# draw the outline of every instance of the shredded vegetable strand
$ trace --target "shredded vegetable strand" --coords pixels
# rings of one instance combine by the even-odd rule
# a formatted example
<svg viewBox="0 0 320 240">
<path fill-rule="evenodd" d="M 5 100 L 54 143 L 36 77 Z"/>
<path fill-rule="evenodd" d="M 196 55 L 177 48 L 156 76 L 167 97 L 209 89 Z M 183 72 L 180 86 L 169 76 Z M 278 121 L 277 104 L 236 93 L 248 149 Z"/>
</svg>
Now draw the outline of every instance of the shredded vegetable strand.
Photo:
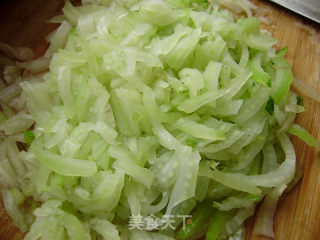
<svg viewBox="0 0 320 240">
<path fill-rule="evenodd" d="M 295 152 L 287 133 L 296 135 L 309 145 L 319 148 L 319 142 L 300 126 L 293 123 L 297 113 L 304 111 L 301 98 L 290 91 L 291 83 L 301 88 L 304 95 L 319 101 L 317 92 L 293 77 L 291 66 L 285 59 L 286 48 L 276 52 L 274 45 L 278 41 L 261 30 L 258 18 L 252 16 L 256 7 L 247 0 L 129 0 L 82 0 L 80 6 L 75 6 L 68 0 L 62 10 L 63 14 L 50 20 L 61 25 L 45 39 L 51 44 L 43 56 L 33 60 L 33 50 L 0 43 L 0 48 L 8 57 L 0 57 L 0 67 L 4 69 L 0 82 L 0 181 L 5 208 L 15 224 L 23 231 L 28 231 L 25 240 L 102 239 L 114 240 L 145 239 L 197 239 L 206 235 L 208 239 L 241 239 L 243 235 L 243 221 L 254 213 L 255 205 L 266 195 L 261 210 L 259 233 L 272 236 L 272 219 L 277 201 L 287 184 L 295 185 L 302 174 L 295 174 L 296 162 Z M 244 12 L 249 18 L 234 16 L 227 8 L 237 14 Z M 174 221 L 165 228 L 165 220 L 172 215 Z M 168 229 L 172 225 L 176 230 Z"/>
</svg>

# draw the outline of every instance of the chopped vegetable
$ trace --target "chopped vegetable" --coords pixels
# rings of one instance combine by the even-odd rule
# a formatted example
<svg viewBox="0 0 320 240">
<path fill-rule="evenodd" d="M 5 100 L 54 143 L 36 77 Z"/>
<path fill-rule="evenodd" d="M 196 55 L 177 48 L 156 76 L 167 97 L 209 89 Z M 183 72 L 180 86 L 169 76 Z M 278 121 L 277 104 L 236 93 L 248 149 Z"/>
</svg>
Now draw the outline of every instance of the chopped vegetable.
<svg viewBox="0 0 320 240">
<path fill-rule="evenodd" d="M 27 131 L 25 132 L 24 133 L 24 139 L 26 142 L 26 143 L 30 145 L 35 138 L 35 136 L 32 131 Z"/>
<path fill-rule="evenodd" d="M 319 103 L 320 101 L 320 92 L 316 89 L 304 82 L 296 78 L 294 78 L 293 81 L 293 85 L 297 91 L 301 92 L 303 96 L 305 96 Z M 299 100 L 300 104 L 302 103 L 300 99 Z"/>
<path fill-rule="evenodd" d="M 263 205 L 272 211 L 262 218 L 261 233 L 272 236 L 272 218 L 276 204 L 286 185 L 296 183 L 300 174 L 295 175 L 296 157 L 288 133 L 298 136 L 308 144 L 319 148 L 319 142 L 303 128 L 293 123 L 296 113 L 304 111 L 300 97 L 289 90 L 293 77 L 290 64 L 284 58 L 286 48 L 276 52 L 273 46 L 278 41 L 260 30 L 259 20 L 252 16 L 253 5 L 247 0 L 228 1 L 150 0 L 83 0 L 81 6 L 74 6 L 66 0 L 62 15 L 51 20 L 62 25 L 46 38 L 50 45 L 43 57 L 14 65 L 10 59 L 4 59 L 0 62 L 9 65 L 4 68 L 4 79 L 0 92 L 1 113 L 0 118 L 0 179 L 5 207 L 16 225 L 23 231 L 28 231 L 28 224 L 32 223 L 30 230 L 25 236 L 25 240 L 49 239 L 104 239 L 108 240 L 151 239 L 195 239 L 206 235 L 207 239 L 241 239 L 243 235 L 243 221 L 253 214 L 256 204 L 266 195 Z M 1 43 L 0 48 L 13 58 L 23 61 L 32 58 L 32 51 L 22 48 L 17 50 Z M 244 11 L 249 18 L 237 17 L 219 6 L 222 5 L 237 13 Z M 33 217 L 27 214 L 26 206 L 34 206 Z M 33 74 L 26 78 L 20 73 L 25 70 Z M 308 90 L 310 96 L 316 94 Z"/>
<path fill-rule="evenodd" d="M 211 207 L 209 202 L 204 202 L 200 204 L 200 205 L 192 214 L 191 220 L 189 220 L 188 224 L 186 224 L 185 228 L 181 228 L 177 233 L 176 236 L 180 239 L 187 239 L 195 233 L 200 226 L 210 219 L 213 213 L 213 208 Z"/>
<path fill-rule="evenodd" d="M 316 148 L 320 149 L 320 142 L 316 139 L 305 129 L 299 125 L 295 124 L 293 124 L 289 127 L 288 132 L 289 133 L 298 136 L 298 137 L 310 146 L 316 147 Z"/>
<path fill-rule="evenodd" d="M 216 211 L 212 218 L 212 222 L 211 222 L 208 230 L 206 234 L 206 239 L 210 240 L 214 240 L 218 239 L 219 235 L 223 230 L 225 226 L 224 226 L 228 220 L 228 219 L 232 213 L 232 211 L 224 211 L 226 212 L 220 211 Z"/>
<path fill-rule="evenodd" d="M 272 116 L 274 112 L 274 101 L 272 97 L 268 97 L 270 98 L 268 100 L 265 108 L 268 113 Z"/>
<path fill-rule="evenodd" d="M 277 203 L 284 190 L 286 189 L 287 185 L 282 185 L 282 186 L 275 188 L 269 193 L 266 196 L 262 203 L 258 212 L 257 221 L 256 233 L 262 235 L 267 236 L 273 238 L 275 237 L 273 230 L 273 218 L 275 211 Z"/>
</svg>

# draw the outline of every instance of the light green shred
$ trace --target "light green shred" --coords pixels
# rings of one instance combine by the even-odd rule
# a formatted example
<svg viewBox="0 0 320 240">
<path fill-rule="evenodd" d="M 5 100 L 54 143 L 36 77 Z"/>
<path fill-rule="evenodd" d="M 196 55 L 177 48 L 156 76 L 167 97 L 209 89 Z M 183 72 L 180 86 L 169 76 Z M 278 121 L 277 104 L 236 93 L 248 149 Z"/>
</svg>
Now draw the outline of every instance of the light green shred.
<svg viewBox="0 0 320 240">
<path fill-rule="evenodd" d="M 305 110 L 290 89 L 293 76 L 291 67 L 284 57 L 286 48 L 276 53 L 274 46 L 278 41 L 260 30 L 260 21 L 250 13 L 253 6 L 248 0 L 230 1 L 224 6 L 223 1 L 180 0 L 82 0 L 82 6 L 73 6 L 71 1 L 66 1 L 62 16 L 55 19 L 61 21 L 61 26 L 48 37 L 50 44 L 44 58 L 22 64 L 22 68 L 31 68 L 36 72 L 49 70 L 36 76 L 14 79 L 0 91 L 0 103 L 2 111 L 0 115 L 0 180 L 4 205 L 8 213 L 21 231 L 28 231 L 25 240 L 95 239 L 116 240 L 144 239 L 156 240 L 175 239 L 178 231 L 188 239 L 203 237 L 211 222 L 210 235 L 214 239 L 243 239 L 243 221 L 254 213 L 255 206 L 265 195 L 273 208 L 285 185 L 289 184 L 295 174 L 296 164 L 295 152 L 287 133 L 296 135 L 310 145 L 319 148 L 319 142 L 300 126 L 292 123 L 296 114 Z M 182 220 L 181 215 L 189 215 L 207 205 L 206 213 L 219 212 L 218 227 L 209 217 L 207 223 L 189 233 L 181 229 L 147 229 L 141 225 L 134 230 L 132 217 L 155 217 L 159 219 L 175 214 L 173 226 L 178 227 Z M 247 12 L 248 18 L 236 17 L 220 5 Z M 272 215 L 266 224 L 269 235 Z M 35 208 L 30 218 L 30 211 Z"/>
</svg>

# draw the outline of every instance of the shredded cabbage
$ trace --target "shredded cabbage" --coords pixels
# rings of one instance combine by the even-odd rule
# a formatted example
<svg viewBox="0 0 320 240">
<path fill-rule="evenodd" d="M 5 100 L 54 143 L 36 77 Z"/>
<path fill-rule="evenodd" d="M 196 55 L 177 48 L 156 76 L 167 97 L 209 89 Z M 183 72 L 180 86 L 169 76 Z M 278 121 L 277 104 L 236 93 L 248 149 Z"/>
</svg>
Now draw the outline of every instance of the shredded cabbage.
<svg viewBox="0 0 320 240">
<path fill-rule="evenodd" d="M 253 214 L 256 204 L 266 196 L 260 212 L 272 209 L 269 213 L 260 217 L 260 233 L 272 236 L 272 218 L 277 201 L 286 185 L 295 184 L 296 156 L 288 134 L 296 135 L 310 145 L 319 148 L 319 142 L 300 126 L 293 123 L 296 114 L 305 110 L 296 94 L 289 90 L 293 79 L 291 67 L 284 57 L 286 49 L 278 52 L 272 46 L 278 41 L 260 30 L 259 20 L 252 16 L 253 5 L 247 0 L 225 1 L 155 0 L 83 0 L 81 6 L 74 6 L 67 0 L 62 15 L 50 20 L 62 25 L 46 38 L 50 45 L 43 57 L 14 65 L 11 60 L 4 59 L 4 83 L 0 90 L 0 103 L 2 111 L 0 115 L 0 180 L 5 209 L 22 232 L 28 231 L 25 240 L 49 239 L 103 239 L 108 240 L 175 239 L 177 231 L 187 239 L 202 237 L 209 227 L 213 239 L 243 239 L 243 221 Z M 174 214 L 173 229 L 156 229 L 132 228 L 132 217 L 155 217 L 161 219 Z M 0 48 L 21 61 L 30 60 L 33 51 L 24 48 L 16 49 L 0 43 Z M 189 229 L 179 216 L 190 215 L 200 209 L 208 214 L 208 219 L 193 219 Z M 229 8 L 236 13 L 245 12 L 249 18 L 237 17 L 219 5 Z M 223 221 L 212 221 L 210 212 L 219 212 Z M 21 76 L 21 69 L 35 74 L 28 77 Z M 26 208 L 33 211 L 31 218 L 27 213 Z"/>
<path fill-rule="evenodd" d="M 282 185 L 282 186 L 272 189 L 272 191 L 266 195 L 266 196 L 262 203 L 258 212 L 258 218 L 256 229 L 256 233 L 262 235 L 267 236 L 273 238 L 275 237 L 273 230 L 273 216 L 275 212 L 277 203 L 284 190 L 286 189 L 287 185 Z"/>
</svg>

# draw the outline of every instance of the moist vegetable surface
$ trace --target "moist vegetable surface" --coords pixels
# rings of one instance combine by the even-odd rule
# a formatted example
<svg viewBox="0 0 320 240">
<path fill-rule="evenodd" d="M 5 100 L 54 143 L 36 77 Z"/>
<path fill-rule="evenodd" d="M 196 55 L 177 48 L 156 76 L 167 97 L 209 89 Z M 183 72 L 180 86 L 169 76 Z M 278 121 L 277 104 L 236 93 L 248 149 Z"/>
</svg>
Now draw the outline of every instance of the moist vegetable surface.
<svg viewBox="0 0 320 240">
<path fill-rule="evenodd" d="M 305 110 L 301 104 L 301 97 L 290 91 L 293 76 L 291 67 L 284 57 L 286 48 L 276 52 L 274 45 L 278 42 L 269 33 L 261 31 L 259 20 L 251 15 L 252 4 L 244 0 L 225 6 L 246 11 L 247 17 L 236 16 L 215 2 L 171 0 L 94 1 L 87 0 L 78 8 L 67 1 L 63 11 L 64 15 L 51 20 L 61 22 L 60 27 L 47 38 L 51 44 L 44 56 L 31 62 L 24 62 L 10 70 L 24 69 L 34 75 L 26 79 L 18 78 L 1 91 L 2 108 L 0 129 L 5 135 L 1 141 L 0 173 L 3 199 L 7 211 L 21 231 L 27 231 L 26 240 L 46 239 L 194 239 L 206 235 L 206 239 L 243 239 L 243 221 L 253 214 L 256 204 L 264 198 L 259 214 L 258 229 L 261 234 L 273 237 L 272 219 L 277 201 L 289 184 L 297 181 L 295 153 L 288 134 L 297 135 L 310 145 L 319 148 L 319 142 L 300 126 L 293 123 L 296 114 Z M 151 228 L 147 226 L 150 218 L 158 223 Z M 164 226 L 171 219 L 170 226 Z"/>
</svg>

